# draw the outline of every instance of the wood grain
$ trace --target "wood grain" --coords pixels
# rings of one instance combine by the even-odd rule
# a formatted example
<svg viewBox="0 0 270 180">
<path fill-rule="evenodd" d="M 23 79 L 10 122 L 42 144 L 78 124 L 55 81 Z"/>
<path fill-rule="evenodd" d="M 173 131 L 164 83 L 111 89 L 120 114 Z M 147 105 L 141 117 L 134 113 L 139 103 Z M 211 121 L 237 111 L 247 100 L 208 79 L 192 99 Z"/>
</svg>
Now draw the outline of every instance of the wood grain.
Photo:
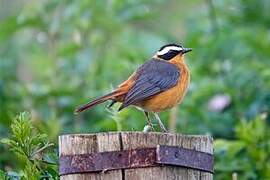
<svg viewBox="0 0 270 180">
<path fill-rule="evenodd" d="M 95 134 L 91 134 L 65 135 L 59 137 L 59 155 L 69 155 L 80 154 L 100 152 L 109 151 L 113 151 L 120 150 L 120 146 L 119 135 L 118 133 L 99 133 Z M 61 180 L 117 180 L 121 179 L 122 175 L 121 170 L 114 170 L 104 173 L 93 173 L 75 174 L 65 175 L 60 177 Z"/>
<path fill-rule="evenodd" d="M 208 136 L 199 136 L 175 134 L 163 133 L 153 133 L 131 132 L 117 132 L 113 133 L 82 134 L 75 135 L 64 135 L 59 137 L 59 149 L 60 155 L 69 155 L 89 153 L 109 151 L 122 150 L 151 147 L 155 147 L 158 145 L 169 145 L 183 147 L 213 154 L 212 138 Z M 210 173 L 204 172 L 197 170 L 189 169 L 180 167 L 166 166 L 161 167 L 152 167 L 132 169 L 118 170 L 109 171 L 104 173 L 93 173 L 77 174 L 65 175 L 60 177 L 61 180 L 126 180 L 154 180 L 158 179 L 163 180 L 212 180 L 214 176 Z"/>
</svg>

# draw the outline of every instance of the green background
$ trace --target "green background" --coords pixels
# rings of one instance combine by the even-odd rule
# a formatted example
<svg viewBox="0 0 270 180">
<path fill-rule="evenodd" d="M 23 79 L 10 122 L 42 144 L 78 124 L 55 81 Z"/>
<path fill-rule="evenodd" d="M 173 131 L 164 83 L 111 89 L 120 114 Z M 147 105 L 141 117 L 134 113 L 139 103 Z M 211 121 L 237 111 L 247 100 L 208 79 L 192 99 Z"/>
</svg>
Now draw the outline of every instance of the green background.
<svg viewBox="0 0 270 180">
<path fill-rule="evenodd" d="M 72 114 L 75 108 L 91 99 L 109 92 L 131 74 L 138 66 L 146 61 L 162 46 L 167 43 L 181 43 L 186 47 L 194 48 L 192 52 L 186 55 L 186 60 L 191 72 L 191 83 L 187 94 L 182 104 L 173 110 L 161 114 L 162 120 L 171 131 L 187 134 L 208 134 L 215 138 L 215 163 L 216 179 L 230 179 L 235 172 L 239 179 L 270 179 L 270 117 L 268 117 L 270 102 L 270 1 L 264 0 L 155 0 L 86 0 L 74 1 L 68 0 L 18 1 L 0 0 L 0 137 L 8 137 L 10 133 L 9 127 L 13 117 L 23 110 L 31 112 L 34 127 L 40 132 L 48 135 L 50 141 L 57 143 L 57 135 L 67 133 L 85 133 L 122 130 L 142 130 L 145 124 L 144 114 L 134 108 L 128 108 L 117 114 L 117 107 L 111 110 L 106 109 L 106 103 L 98 106 L 80 115 Z M 6 146 L 0 145 L 0 169 L 18 171 L 23 167 L 23 161 L 16 158 Z"/>
</svg>

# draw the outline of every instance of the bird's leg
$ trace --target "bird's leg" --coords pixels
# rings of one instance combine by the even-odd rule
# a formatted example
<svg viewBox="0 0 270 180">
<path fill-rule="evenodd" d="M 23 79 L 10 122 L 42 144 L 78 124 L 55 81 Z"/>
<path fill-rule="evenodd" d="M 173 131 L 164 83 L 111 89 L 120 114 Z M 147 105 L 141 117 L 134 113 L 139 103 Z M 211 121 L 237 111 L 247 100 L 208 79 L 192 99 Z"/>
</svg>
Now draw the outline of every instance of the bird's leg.
<svg viewBox="0 0 270 180">
<path fill-rule="evenodd" d="M 146 117 L 148 125 L 150 126 L 152 131 L 156 131 L 155 130 L 152 123 L 151 122 L 149 115 L 149 113 L 145 111 L 144 112 L 144 113 Z"/>
<path fill-rule="evenodd" d="M 157 113 L 154 113 L 155 118 L 157 119 L 160 127 L 163 131 L 164 132 L 168 132 L 164 125 L 163 124 Z"/>
</svg>

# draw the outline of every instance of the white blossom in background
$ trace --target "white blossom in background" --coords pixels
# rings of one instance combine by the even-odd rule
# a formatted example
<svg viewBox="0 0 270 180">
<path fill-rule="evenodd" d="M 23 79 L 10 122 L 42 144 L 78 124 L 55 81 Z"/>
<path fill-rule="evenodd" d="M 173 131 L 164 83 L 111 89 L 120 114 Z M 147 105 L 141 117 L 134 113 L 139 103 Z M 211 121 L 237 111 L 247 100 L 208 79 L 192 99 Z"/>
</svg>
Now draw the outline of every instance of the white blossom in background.
<svg viewBox="0 0 270 180">
<path fill-rule="evenodd" d="M 211 111 L 217 112 L 221 112 L 231 104 L 231 97 L 229 95 L 223 94 L 218 94 L 214 96 L 209 100 L 208 105 L 208 109 Z"/>
</svg>

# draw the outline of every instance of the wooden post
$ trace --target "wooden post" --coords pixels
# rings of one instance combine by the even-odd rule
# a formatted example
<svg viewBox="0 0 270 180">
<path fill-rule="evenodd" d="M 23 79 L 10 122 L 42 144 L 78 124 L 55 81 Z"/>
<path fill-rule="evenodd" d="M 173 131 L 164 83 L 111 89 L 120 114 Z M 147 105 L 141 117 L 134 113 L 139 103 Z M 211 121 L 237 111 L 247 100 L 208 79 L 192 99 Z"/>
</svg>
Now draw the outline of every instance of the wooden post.
<svg viewBox="0 0 270 180">
<path fill-rule="evenodd" d="M 112 151 L 116 151 L 146 148 L 153 148 L 159 145 L 163 145 L 176 146 L 208 153 L 213 155 L 213 149 L 212 138 L 208 136 L 201 136 L 187 135 L 163 133 L 153 133 L 131 132 L 111 132 L 107 133 L 87 134 L 64 135 L 59 137 L 59 156 L 74 155 L 92 153 L 96 153 Z M 90 180 L 94 179 L 107 180 L 149 180 L 184 180 L 188 179 L 197 180 L 213 180 L 213 175 L 209 172 L 176 166 L 158 166 L 154 167 L 138 168 L 112 170 L 104 172 L 73 174 L 61 175 L 60 180 Z"/>
</svg>

